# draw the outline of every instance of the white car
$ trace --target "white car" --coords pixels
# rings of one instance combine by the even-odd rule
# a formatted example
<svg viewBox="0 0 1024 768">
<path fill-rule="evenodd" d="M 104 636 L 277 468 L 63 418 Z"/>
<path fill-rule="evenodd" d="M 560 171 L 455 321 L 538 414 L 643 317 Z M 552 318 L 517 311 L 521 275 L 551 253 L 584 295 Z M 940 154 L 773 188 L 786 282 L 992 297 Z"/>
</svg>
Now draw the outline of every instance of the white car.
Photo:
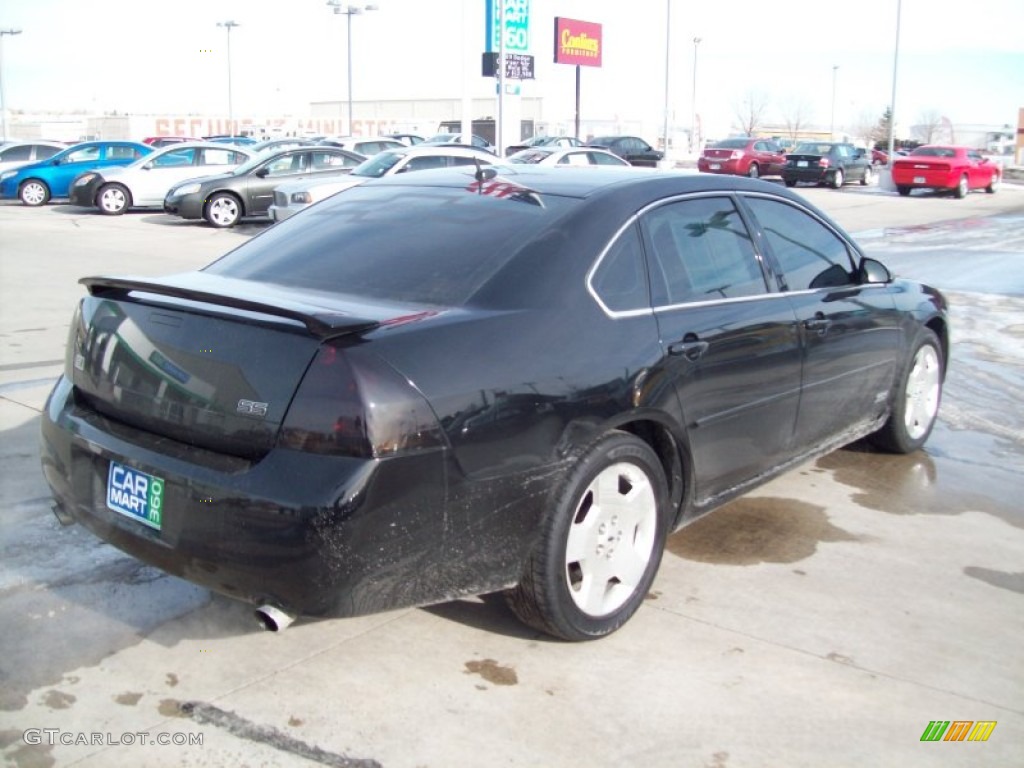
<svg viewBox="0 0 1024 768">
<path fill-rule="evenodd" d="M 119 215 L 131 208 L 162 208 L 165 197 L 172 187 L 182 181 L 224 173 L 256 155 L 250 148 L 214 142 L 189 142 L 169 145 L 126 166 L 104 168 L 84 173 L 72 181 L 69 196 L 70 204 L 98 208 L 101 213 L 108 215 Z"/>
<path fill-rule="evenodd" d="M 632 167 L 629 163 L 620 157 L 606 150 L 588 147 L 578 147 L 538 146 L 519 151 L 506 158 L 505 162 L 512 164 L 554 165 L 567 166 L 623 166 Z"/>
<path fill-rule="evenodd" d="M 331 137 L 321 140 L 319 144 L 339 147 L 359 154 L 369 158 L 385 150 L 402 148 L 406 146 L 403 142 L 393 138 L 376 136 L 364 137 L 350 137 Z"/>
<path fill-rule="evenodd" d="M 429 145 L 456 144 L 465 145 L 483 149 L 492 153 L 496 153 L 496 147 L 485 139 L 475 134 L 467 135 L 460 133 L 446 132 L 436 134 L 422 142 Z"/>
<path fill-rule="evenodd" d="M 50 141 L 39 140 L 37 141 L 14 141 L 3 143 L 0 147 L 0 172 L 15 169 L 28 164 L 42 161 L 67 148 L 68 145 Z"/>
<path fill-rule="evenodd" d="M 280 185 L 274 189 L 274 201 L 269 210 L 272 220 L 279 221 L 288 218 L 309 205 L 367 180 L 406 172 L 472 165 L 492 165 L 497 159 L 492 153 L 469 147 L 443 146 L 430 146 L 422 143 L 414 147 L 404 147 L 380 152 L 354 168 L 350 173 L 333 179 L 316 181 L 312 180 L 300 181 Z"/>
</svg>

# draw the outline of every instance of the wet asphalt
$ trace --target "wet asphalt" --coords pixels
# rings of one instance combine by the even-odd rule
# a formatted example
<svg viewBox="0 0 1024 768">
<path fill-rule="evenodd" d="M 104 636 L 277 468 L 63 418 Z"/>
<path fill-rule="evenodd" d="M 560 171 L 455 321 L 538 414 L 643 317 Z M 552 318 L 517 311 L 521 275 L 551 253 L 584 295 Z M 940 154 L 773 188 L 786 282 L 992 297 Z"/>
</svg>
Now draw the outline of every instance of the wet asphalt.
<svg viewBox="0 0 1024 768">
<path fill-rule="evenodd" d="M 1024 504 L 1024 188 L 1007 184 L 997 195 L 971 194 L 965 201 L 920 193 L 906 199 L 877 188 L 801 189 L 897 274 L 929 282 L 948 294 L 953 322 L 953 352 L 939 422 L 925 450 L 909 456 L 880 455 L 856 443 L 779 478 L 672 536 L 661 571 L 644 608 L 623 630 L 602 641 L 581 645 L 556 642 L 524 629 L 493 596 L 346 620 L 301 621 L 282 634 L 260 633 L 248 607 L 209 593 L 126 557 L 77 526 L 61 528 L 52 516 L 38 463 L 38 413 L 62 362 L 64 338 L 81 275 L 103 272 L 159 274 L 201 266 L 264 227 L 254 223 L 226 233 L 144 212 L 111 219 L 62 204 L 36 210 L 0 203 L 0 750 L 8 765 L 372 766 L 706 766 L 1019 765 L 1024 733 Z M 920 742 L 933 720 L 997 722 L 986 743 Z"/>
</svg>

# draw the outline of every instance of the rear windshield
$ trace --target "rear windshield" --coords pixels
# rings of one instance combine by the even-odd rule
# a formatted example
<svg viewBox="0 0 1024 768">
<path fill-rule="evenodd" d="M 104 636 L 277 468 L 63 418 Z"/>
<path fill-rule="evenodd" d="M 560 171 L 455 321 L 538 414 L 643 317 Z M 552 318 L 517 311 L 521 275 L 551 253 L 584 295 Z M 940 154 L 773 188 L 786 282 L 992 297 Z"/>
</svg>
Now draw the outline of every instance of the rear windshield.
<svg viewBox="0 0 1024 768">
<path fill-rule="evenodd" d="M 342 192 L 278 224 L 206 268 L 207 272 L 237 278 L 383 300 L 445 306 L 462 306 L 520 249 L 574 206 L 576 199 L 536 194 L 500 179 L 478 183 L 467 175 L 467 187 L 414 187 L 369 182 Z"/>
<path fill-rule="evenodd" d="M 745 148 L 750 141 L 747 139 L 727 139 L 717 142 L 714 146 L 714 148 L 725 148 L 730 149 L 741 148 Z"/>
<path fill-rule="evenodd" d="M 912 156 L 926 156 L 952 158 L 956 156 L 956 152 L 953 148 L 935 147 L 921 147 L 913 150 L 911 153 Z"/>
</svg>

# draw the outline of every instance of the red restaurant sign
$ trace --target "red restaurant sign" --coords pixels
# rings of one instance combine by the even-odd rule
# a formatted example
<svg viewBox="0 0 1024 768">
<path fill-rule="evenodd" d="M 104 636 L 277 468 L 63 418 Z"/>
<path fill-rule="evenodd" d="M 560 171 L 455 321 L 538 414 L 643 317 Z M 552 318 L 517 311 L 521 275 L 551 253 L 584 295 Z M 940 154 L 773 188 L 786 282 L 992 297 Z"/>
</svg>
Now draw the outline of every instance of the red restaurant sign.
<svg viewBox="0 0 1024 768">
<path fill-rule="evenodd" d="M 602 56 L 602 28 L 601 24 L 559 17 L 555 17 L 554 63 L 600 67 Z"/>
</svg>

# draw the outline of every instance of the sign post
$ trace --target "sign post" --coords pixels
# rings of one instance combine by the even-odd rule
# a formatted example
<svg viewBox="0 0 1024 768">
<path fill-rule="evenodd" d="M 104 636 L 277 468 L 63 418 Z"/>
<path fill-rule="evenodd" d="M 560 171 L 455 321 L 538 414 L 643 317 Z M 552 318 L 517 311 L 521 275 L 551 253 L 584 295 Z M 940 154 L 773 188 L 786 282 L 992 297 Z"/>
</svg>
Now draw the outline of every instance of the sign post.
<svg viewBox="0 0 1024 768">
<path fill-rule="evenodd" d="M 496 75 L 498 82 L 497 117 L 495 142 L 499 155 L 503 155 L 505 142 L 504 117 L 505 80 L 510 77 L 506 60 L 507 55 L 524 57 L 529 48 L 529 10 L 530 0 L 485 0 L 486 4 L 485 31 L 486 35 L 485 53 L 491 54 L 497 51 Z M 532 79 L 532 61 L 531 59 L 530 75 Z"/>
<path fill-rule="evenodd" d="M 575 137 L 579 139 L 580 125 L 581 66 L 601 66 L 603 48 L 601 24 L 556 16 L 554 20 L 554 62 L 575 65 L 576 69 L 575 118 Z"/>
</svg>

